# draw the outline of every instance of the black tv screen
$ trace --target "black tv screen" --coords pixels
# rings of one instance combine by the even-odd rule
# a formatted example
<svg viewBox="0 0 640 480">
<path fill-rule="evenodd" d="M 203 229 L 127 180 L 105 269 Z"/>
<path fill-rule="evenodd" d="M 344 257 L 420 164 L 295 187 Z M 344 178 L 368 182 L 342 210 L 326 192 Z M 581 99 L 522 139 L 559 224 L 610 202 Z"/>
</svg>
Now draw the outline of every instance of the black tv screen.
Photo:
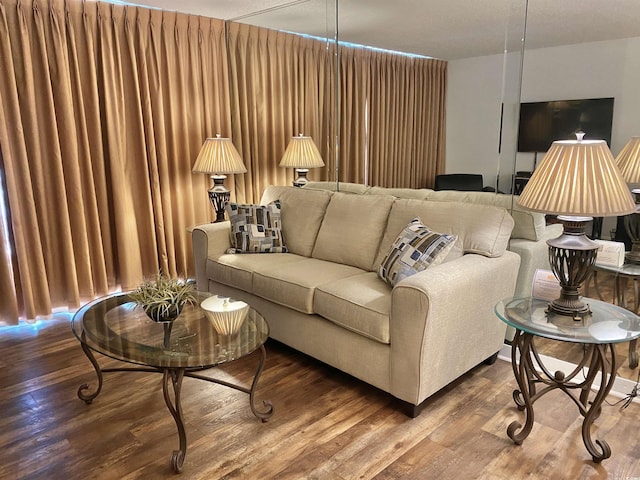
<svg viewBox="0 0 640 480">
<path fill-rule="evenodd" d="M 598 98 L 596 99 L 587 99 L 521 103 L 518 138 L 518 152 L 546 152 L 550 147 L 553 141 L 576 139 L 575 132 L 580 131 L 585 133 L 584 139 L 605 140 L 610 147 L 611 139 L 614 98 Z"/>
</svg>

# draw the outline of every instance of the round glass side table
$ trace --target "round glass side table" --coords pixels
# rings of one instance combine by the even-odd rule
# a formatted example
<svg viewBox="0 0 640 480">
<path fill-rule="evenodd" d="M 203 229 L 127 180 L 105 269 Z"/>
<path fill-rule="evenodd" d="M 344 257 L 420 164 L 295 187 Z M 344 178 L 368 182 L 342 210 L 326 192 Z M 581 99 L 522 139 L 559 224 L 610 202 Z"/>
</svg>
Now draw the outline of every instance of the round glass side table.
<svg viewBox="0 0 640 480">
<path fill-rule="evenodd" d="M 154 322 L 139 308 L 125 291 L 97 299 L 81 308 L 73 317 L 72 330 L 79 341 L 83 351 L 95 369 L 98 384 L 92 393 L 88 384 L 81 385 L 77 393 L 79 398 L 89 404 L 100 394 L 103 383 L 103 373 L 124 371 L 158 373 L 163 374 L 162 389 L 166 405 L 175 421 L 179 439 L 179 449 L 172 452 L 171 465 L 176 474 L 181 472 L 187 451 L 186 427 L 183 417 L 181 402 L 182 382 L 185 377 L 192 378 L 222 385 L 248 394 L 250 411 L 260 420 L 267 421 L 273 413 L 273 404 L 265 399 L 260 410 L 255 404 L 255 391 L 263 369 L 266 357 L 264 344 L 268 337 L 269 329 L 267 322 L 255 309 L 249 307 L 247 316 L 239 329 L 232 334 L 221 334 L 207 316 L 199 303 L 211 297 L 211 293 L 197 293 L 198 301 L 195 305 L 187 305 L 178 318 L 169 324 Z M 250 386 L 238 384 L 199 373 L 214 367 L 247 357 L 255 351 L 259 352 L 258 365 Z M 125 364 L 114 368 L 102 368 L 93 353 L 110 357 Z"/>
<path fill-rule="evenodd" d="M 615 276 L 614 283 L 613 299 L 616 304 L 637 313 L 640 305 L 640 264 L 626 263 L 620 267 L 597 264 L 593 265 L 593 281 L 598 298 L 603 299 L 598 281 L 598 272 L 603 272 L 611 274 Z M 637 349 L 637 340 L 635 339 L 629 342 L 629 368 L 633 369 L 638 366 L 639 360 Z M 633 292 L 634 294 L 632 307 L 629 306 L 625 295 L 629 279 L 633 282 Z"/>
<path fill-rule="evenodd" d="M 516 329 L 516 334 L 512 343 L 512 368 L 519 388 L 513 391 L 513 398 L 519 410 L 525 411 L 525 426 L 514 420 L 508 427 L 507 434 L 517 445 L 521 444 L 531 431 L 534 423 L 534 402 L 552 390 L 559 389 L 569 396 L 578 407 L 583 418 L 582 431 L 583 441 L 594 462 L 598 463 L 611 456 L 611 449 L 605 440 L 598 440 L 594 443 L 591 437 L 591 426 L 600 413 L 602 404 L 614 384 L 617 369 L 614 348 L 614 343 L 627 342 L 640 337 L 640 317 L 625 309 L 609 303 L 592 299 L 584 299 L 593 313 L 577 321 L 570 317 L 547 312 L 548 302 L 527 297 L 506 299 L 496 304 L 495 313 L 502 321 Z M 573 371 L 567 374 L 561 371 L 551 372 L 542 362 L 535 345 L 536 337 L 575 343 L 584 345 L 583 358 Z M 597 385 L 597 391 L 591 400 L 593 384 Z"/>
</svg>

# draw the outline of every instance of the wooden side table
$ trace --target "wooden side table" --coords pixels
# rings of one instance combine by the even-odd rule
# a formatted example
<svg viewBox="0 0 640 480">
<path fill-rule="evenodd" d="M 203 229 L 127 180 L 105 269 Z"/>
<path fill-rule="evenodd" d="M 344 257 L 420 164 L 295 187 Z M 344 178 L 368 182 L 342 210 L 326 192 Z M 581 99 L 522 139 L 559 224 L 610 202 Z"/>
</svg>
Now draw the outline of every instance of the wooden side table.
<svg viewBox="0 0 640 480">
<path fill-rule="evenodd" d="M 640 317 L 625 309 L 606 302 L 585 298 L 593 313 L 577 321 L 569 317 L 546 312 L 548 302 L 530 298 L 507 298 L 496 305 L 495 312 L 501 320 L 517 330 L 512 345 L 512 368 L 519 388 L 513 391 L 513 398 L 518 409 L 525 412 L 525 423 L 523 427 L 517 420 L 508 425 L 507 435 L 519 446 L 530 433 L 534 422 L 534 405 L 537 400 L 551 391 L 559 389 L 572 399 L 583 417 L 582 432 L 583 441 L 594 462 L 598 463 L 611 456 L 611 449 L 605 440 L 592 441 L 591 426 L 600 413 L 603 402 L 613 386 L 616 375 L 615 343 L 626 342 L 640 337 Z M 561 371 L 551 372 L 542 362 L 535 345 L 536 337 L 581 344 L 585 346 L 582 360 L 573 371 L 567 374 Z M 594 383 L 599 388 L 591 399 Z"/>
</svg>

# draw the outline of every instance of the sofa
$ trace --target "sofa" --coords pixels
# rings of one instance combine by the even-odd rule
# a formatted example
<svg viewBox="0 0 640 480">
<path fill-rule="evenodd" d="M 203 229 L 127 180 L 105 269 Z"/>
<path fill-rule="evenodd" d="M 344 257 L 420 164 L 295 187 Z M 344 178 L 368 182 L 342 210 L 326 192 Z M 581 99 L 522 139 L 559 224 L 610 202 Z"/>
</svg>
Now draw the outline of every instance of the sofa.
<svg viewBox="0 0 640 480">
<path fill-rule="evenodd" d="M 544 214 L 524 209 L 517 204 L 518 196 L 488 192 L 464 191 L 421 189 L 372 187 L 360 184 L 341 182 L 309 182 L 305 188 L 339 191 L 345 193 L 371 195 L 392 195 L 399 198 L 410 198 L 434 201 L 449 201 L 496 206 L 507 209 L 510 213 L 514 220 L 514 226 L 507 249 L 516 253 L 521 257 L 521 261 L 514 296 L 526 297 L 530 295 L 534 273 L 538 269 L 550 270 L 547 240 L 558 237 L 562 232 L 562 224 L 553 224 L 547 225 Z"/>
<path fill-rule="evenodd" d="M 506 326 L 495 315 L 493 309 L 498 301 L 514 294 L 521 257 L 506 249 L 515 223 L 507 209 L 497 206 L 398 197 L 385 192 L 356 195 L 324 189 L 270 186 L 263 193 L 261 205 L 277 206 L 278 218 L 273 222 L 287 249 L 275 249 L 276 253 L 238 253 L 236 237 L 232 245 L 231 223 L 227 221 L 193 227 L 192 236 L 197 286 L 202 290 L 244 301 L 261 313 L 270 325 L 270 337 L 391 394 L 408 415 L 417 416 L 428 398 L 483 361 L 492 362 L 503 344 Z M 452 240 L 437 263 L 403 278 L 392 286 L 380 277 L 380 266 L 394 248 L 401 232 L 418 219 L 426 227 Z"/>
<path fill-rule="evenodd" d="M 550 270 L 547 240 L 558 237 L 562 232 L 562 224 L 553 224 L 547 225 L 544 214 L 525 210 L 517 204 L 518 195 L 502 194 L 487 192 L 421 189 L 372 187 L 356 183 L 340 182 L 326 182 L 309 182 L 304 188 L 328 190 L 354 194 L 377 195 L 391 195 L 401 198 L 411 198 L 435 201 L 450 201 L 498 206 L 507 209 L 511 214 L 515 223 L 509 242 L 508 249 L 520 256 L 521 262 L 515 289 L 514 296 L 525 297 L 530 295 L 535 271 L 539 269 Z M 509 325 L 505 333 L 505 341 L 510 344 L 515 334 L 515 329 Z"/>
</svg>

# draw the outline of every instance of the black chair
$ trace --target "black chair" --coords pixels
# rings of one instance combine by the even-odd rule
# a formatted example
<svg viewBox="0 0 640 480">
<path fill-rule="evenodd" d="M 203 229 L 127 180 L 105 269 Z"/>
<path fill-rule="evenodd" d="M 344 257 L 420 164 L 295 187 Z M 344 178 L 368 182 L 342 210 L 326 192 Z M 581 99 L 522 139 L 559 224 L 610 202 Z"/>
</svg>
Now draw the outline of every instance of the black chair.
<svg viewBox="0 0 640 480">
<path fill-rule="evenodd" d="M 513 181 L 514 181 L 513 190 L 514 195 L 521 195 L 524 188 L 528 182 L 531 177 L 533 172 L 525 171 L 518 171 L 515 175 Z"/>
<path fill-rule="evenodd" d="M 447 190 L 470 191 L 483 191 L 483 178 L 481 174 L 443 174 L 439 175 L 436 175 L 434 190 Z"/>
<path fill-rule="evenodd" d="M 625 250 L 630 251 L 632 247 L 632 241 L 630 237 L 627 232 L 626 228 L 624 224 L 624 216 L 618 216 L 617 219 L 615 231 L 615 236 L 613 240 L 617 242 L 623 242 L 625 245 Z"/>
</svg>

